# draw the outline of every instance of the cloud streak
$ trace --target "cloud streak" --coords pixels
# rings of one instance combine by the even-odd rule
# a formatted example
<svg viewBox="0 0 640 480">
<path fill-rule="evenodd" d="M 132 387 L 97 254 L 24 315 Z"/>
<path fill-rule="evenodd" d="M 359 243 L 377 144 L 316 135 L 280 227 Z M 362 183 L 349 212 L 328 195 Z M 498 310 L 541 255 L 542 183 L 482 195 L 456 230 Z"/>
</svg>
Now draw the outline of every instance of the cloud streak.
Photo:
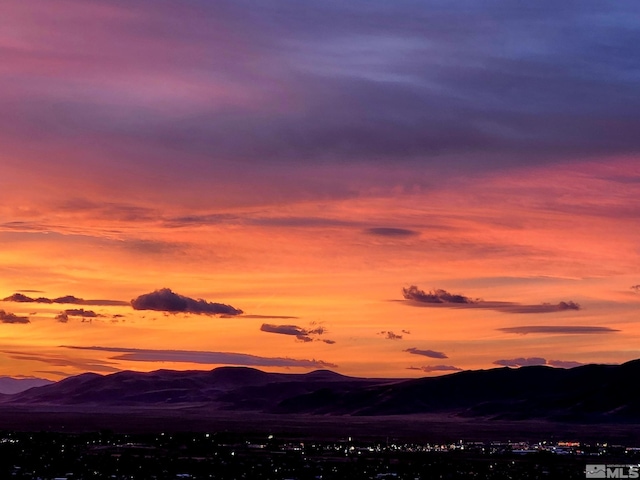
<svg viewBox="0 0 640 480">
<path fill-rule="evenodd" d="M 242 353 L 205 351 L 169 350 L 144 349 L 96 346 L 87 347 L 79 346 L 62 346 L 62 348 L 81 350 L 99 351 L 119 354 L 111 357 L 112 360 L 146 362 L 165 362 L 188 363 L 215 365 L 232 365 L 262 367 L 288 367 L 311 368 L 337 368 L 337 364 L 314 359 L 297 359 L 285 357 L 266 357 Z"/>
<path fill-rule="evenodd" d="M 201 299 L 195 299 L 175 293 L 168 288 L 163 288 L 153 292 L 141 295 L 130 301 L 134 310 L 147 310 L 162 311 L 172 313 L 188 313 L 210 315 L 224 314 L 225 315 L 240 315 L 244 311 L 225 304 L 211 302 Z"/>
<path fill-rule="evenodd" d="M 64 313 L 69 316 L 78 316 L 86 318 L 95 318 L 99 316 L 101 316 L 95 312 L 91 310 L 86 310 L 82 308 L 79 309 L 68 309 L 64 310 Z"/>
<path fill-rule="evenodd" d="M 432 358 L 443 359 L 449 358 L 445 353 L 431 350 L 425 350 L 419 349 L 415 347 L 411 347 L 402 351 L 412 354 L 416 355 L 420 355 Z"/>
<path fill-rule="evenodd" d="M 309 342 L 314 341 L 313 336 L 325 334 L 326 329 L 319 325 L 309 329 L 303 328 L 296 325 L 278 325 L 265 323 L 261 325 L 260 330 L 264 332 L 285 335 L 294 336 L 299 340 L 303 342 Z M 336 343 L 333 341 L 322 340 L 326 343 L 331 344 Z M 320 340 L 316 338 L 315 340 Z"/>
<path fill-rule="evenodd" d="M 301 336 L 305 336 L 308 334 L 307 330 L 295 325 L 280 325 L 266 324 L 266 323 L 261 325 L 260 330 L 264 332 L 271 333 L 286 335 Z"/>
<path fill-rule="evenodd" d="M 123 306 L 130 305 L 126 302 L 117 300 L 103 300 L 99 299 L 93 300 L 87 300 L 70 295 L 68 295 L 51 299 L 46 297 L 39 297 L 35 298 L 27 296 L 21 293 L 14 293 L 14 294 L 1 300 L 6 302 L 29 303 L 58 304 L 70 304 L 92 306 Z"/>
<path fill-rule="evenodd" d="M 454 294 L 442 289 L 434 289 L 428 292 L 421 290 L 413 284 L 412 286 L 403 288 L 403 295 L 406 301 L 413 306 L 436 307 L 472 308 L 493 310 L 505 313 L 520 314 L 552 313 L 557 312 L 577 310 L 581 309 L 580 305 L 572 301 L 562 301 L 556 304 L 545 303 L 534 305 L 530 305 L 511 302 L 487 301 L 479 299 L 475 299 L 459 294 Z"/>
<path fill-rule="evenodd" d="M 416 366 L 407 367 L 408 370 L 419 370 L 425 372 L 425 373 L 440 372 L 462 371 L 462 369 L 458 367 L 449 365 L 426 365 L 428 366 L 414 367 Z"/>
<path fill-rule="evenodd" d="M 365 230 L 366 233 L 372 235 L 376 236 L 389 237 L 396 237 L 400 238 L 405 237 L 411 237 L 418 236 L 420 232 L 413 230 L 401 228 L 383 227 L 373 227 Z"/>
<path fill-rule="evenodd" d="M 531 357 L 527 358 L 519 357 L 518 358 L 497 360 L 493 362 L 496 365 L 511 367 L 536 366 L 546 365 L 558 368 L 572 368 L 583 365 L 583 363 L 575 361 L 549 360 L 541 357 Z"/>
<path fill-rule="evenodd" d="M 518 358 L 497 360 L 493 362 L 496 365 L 513 367 L 530 366 L 546 365 L 546 359 L 539 357 L 534 357 L 526 358 L 520 357 Z"/>
<path fill-rule="evenodd" d="M 573 335 L 596 334 L 605 334 L 619 332 L 619 330 L 608 327 L 596 326 L 570 326 L 548 325 L 532 325 L 528 326 L 508 327 L 496 329 L 505 333 L 510 333 L 522 335 L 535 334 Z"/>
<path fill-rule="evenodd" d="M 72 358 L 62 355 L 27 353 L 19 351 L 6 350 L 1 352 L 6 354 L 14 360 L 39 362 L 58 367 L 70 367 L 82 372 L 90 371 L 101 372 L 116 372 L 121 370 L 113 365 L 117 364 L 109 361 L 105 361 L 94 359 L 72 357 Z"/>
</svg>

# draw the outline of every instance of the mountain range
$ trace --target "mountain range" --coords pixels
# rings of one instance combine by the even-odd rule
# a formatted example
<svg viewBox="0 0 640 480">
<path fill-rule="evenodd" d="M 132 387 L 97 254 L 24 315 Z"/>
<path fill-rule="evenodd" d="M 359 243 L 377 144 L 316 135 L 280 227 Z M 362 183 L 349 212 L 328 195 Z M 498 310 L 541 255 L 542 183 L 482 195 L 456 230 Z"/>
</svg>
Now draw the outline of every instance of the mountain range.
<svg viewBox="0 0 640 480">
<path fill-rule="evenodd" d="M 441 376 L 415 379 L 379 379 L 348 377 L 325 369 L 303 374 L 269 373 L 247 367 L 223 367 L 208 371 L 182 371 L 160 370 L 148 373 L 127 371 L 106 375 L 87 373 L 0 398 L 0 405 L 88 407 L 132 407 L 185 409 L 204 408 L 210 411 L 260 412 L 274 414 L 298 414 L 366 416 L 444 413 L 450 416 L 514 420 L 542 419 L 571 422 L 621 422 L 640 423 L 640 400 L 633 387 L 640 376 L 640 359 L 618 365 L 587 365 L 566 369 L 538 366 L 464 371 Z"/>
<path fill-rule="evenodd" d="M 32 377 L 16 378 L 5 376 L 0 376 L 0 394 L 15 394 L 29 389 L 34 387 L 52 384 L 52 381 L 40 378 Z"/>
</svg>

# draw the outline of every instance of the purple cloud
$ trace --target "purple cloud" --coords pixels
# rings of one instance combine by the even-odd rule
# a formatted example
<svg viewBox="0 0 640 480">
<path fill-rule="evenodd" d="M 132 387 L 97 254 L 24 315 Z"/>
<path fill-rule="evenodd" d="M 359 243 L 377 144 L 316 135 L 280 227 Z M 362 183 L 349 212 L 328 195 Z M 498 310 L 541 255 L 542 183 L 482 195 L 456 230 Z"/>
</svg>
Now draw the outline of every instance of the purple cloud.
<svg viewBox="0 0 640 480">
<path fill-rule="evenodd" d="M 260 328 L 261 331 L 269 333 L 273 333 L 285 335 L 302 336 L 307 335 L 307 330 L 295 325 L 279 325 L 267 324 L 263 324 Z"/>
<path fill-rule="evenodd" d="M 581 309 L 580 305 L 572 301 L 562 301 L 556 304 L 544 303 L 536 305 L 528 305 L 511 302 L 486 301 L 478 299 L 472 299 L 460 294 L 452 294 L 442 289 L 436 289 L 426 292 L 413 285 L 403 289 L 403 297 L 413 306 L 442 307 L 473 308 L 494 310 L 506 313 L 531 314 L 536 313 L 549 313 Z"/>
<path fill-rule="evenodd" d="M 513 367 L 529 366 L 542 365 L 546 365 L 547 362 L 545 358 L 537 357 L 533 357 L 527 358 L 519 357 L 519 358 L 499 360 L 492 362 L 497 365 Z"/>
<path fill-rule="evenodd" d="M 453 294 L 441 289 L 435 289 L 427 292 L 420 290 L 417 286 L 413 285 L 407 288 L 403 288 L 403 295 L 405 299 L 422 303 L 447 304 L 451 303 L 456 304 L 473 304 L 477 302 L 468 297 L 457 294 Z"/>
<path fill-rule="evenodd" d="M 21 293 L 15 293 L 10 296 L 3 299 L 2 301 L 10 302 L 25 303 L 33 302 L 44 303 L 52 303 L 52 300 L 42 297 L 36 298 L 32 298 Z"/>
<path fill-rule="evenodd" d="M 114 360 L 150 362 L 178 362 L 218 365 L 233 365 L 263 367 L 289 367 L 312 368 L 337 368 L 336 364 L 314 359 L 296 359 L 285 357 L 265 357 L 248 354 L 227 352 L 173 350 L 161 350 L 128 348 L 93 346 L 89 347 L 75 346 L 62 346 L 62 348 L 108 352 L 120 354 L 110 358 Z"/>
<path fill-rule="evenodd" d="M 0 120 L 0 133 L 22 155 L 59 146 L 72 152 L 59 165 L 65 169 L 108 170 L 114 163 L 100 161 L 117 152 L 134 176 L 155 167 L 162 179 L 172 172 L 178 186 L 192 169 L 177 170 L 176 165 L 196 161 L 204 175 L 216 172 L 220 189 L 243 172 L 243 179 L 275 178 L 291 170 L 311 186 L 318 179 L 305 177 L 305 167 L 323 162 L 336 167 L 364 165 L 363 172 L 388 160 L 415 173 L 407 184 L 414 184 L 420 172 L 436 165 L 445 176 L 462 168 L 484 170 L 502 165 L 541 164 L 556 156 L 569 159 L 606 151 L 609 155 L 637 153 L 640 103 L 633 59 L 640 55 L 634 32 L 621 18 L 634 18 L 639 12 L 635 2 L 590 4 L 588 11 L 573 2 L 559 8 L 548 1 L 524 10 L 505 0 L 489 4 L 412 2 L 317 2 L 310 4 L 219 1 L 180 5 L 147 2 L 110 4 L 108 11 L 96 4 L 71 0 L 63 5 L 75 14 L 63 15 L 52 6 L 34 12 L 22 4 L 2 12 L 8 23 L 21 25 L 21 34 L 9 32 L 6 51 L 13 75 L 0 81 L 0 105 L 5 113 Z M 141 218 L 149 212 L 115 208 L 115 218 Z M 91 35 L 91 43 L 74 42 L 78 24 Z M 350 193 L 351 179 L 335 175 L 343 184 L 332 188 Z M 294 183 L 284 175 L 275 189 Z M 86 146 L 75 139 L 94 137 Z M 216 62 L 202 61 L 206 51 Z M 496 55 L 495 44 L 506 46 Z M 96 209 L 92 204 L 74 207 Z M 178 160 L 174 151 L 185 152 Z"/>
<path fill-rule="evenodd" d="M 552 360 L 548 360 L 547 363 L 548 365 L 559 368 L 572 368 L 580 366 L 585 365 L 584 363 L 576 361 L 572 361 Z"/>
<path fill-rule="evenodd" d="M 85 310 L 82 308 L 79 309 L 68 309 L 64 310 L 64 313 L 69 316 L 78 316 L 88 318 L 95 318 L 99 316 L 101 316 L 95 312 L 91 310 Z"/>
<path fill-rule="evenodd" d="M 619 330 L 608 327 L 592 326 L 563 326 L 553 325 L 549 326 L 535 325 L 533 326 L 507 327 L 496 329 L 506 333 L 511 333 L 523 335 L 532 334 L 584 334 L 598 334 L 619 332 Z"/>
<path fill-rule="evenodd" d="M 261 325 L 260 330 L 264 332 L 284 335 L 295 336 L 297 340 L 307 343 L 316 340 L 321 340 L 312 338 L 313 336 L 326 334 L 326 330 L 322 325 L 313 326 L 316 325 L 312 323 L 312 328 L 307 329 L 294 325 L 282 325 L 266 324 L 267 323 Z M 332 344 L 336 342 L 323 340 L 326 343 Z"/>
<path fill-rule="evenodd" d="M 187 313 L 211 315 L 221 314 L 228 315 L 238 315 L 243 313 L 241 310 L 225 304 L 209 302 L 202 299 L 194 299 L 175 293 L 168 288 L 163 288 L 153 292 L 141 295 L 131 301 L 131 306 L 136 310 L 148 310 L 163 311 L 171 313 L 177 313 L 182 312 Z"/>
<path fill-rule="evenodd" d="M 414 347 L 408 348 L 402 351 L 417 355 L 421 355 L 433 358 L 443 359 L 448 358 L 447 355 L 442 352 L 435 351 L 431 350 L 424 350 Z"/>
<path fill-rule="evenodd" d="M 429 365 L 425 366 L 417 367 L 411 366 L 406 369 L 413 370 L 419 370 L 428 373 L 439 371 L 445 372 L 446 371 L 462 371 L 462 369 L 454 366 L 446 365 Z"/>
<path fill-rule="evenodd" d="M 382 331 L 377 334 L 379 335 L 383 335 L 385 339 L 390 340 L 399 340 L 403 339 L 403 335 L 396 334 L 392 331 Z"/>
<path fill-rule="evenodd" d="M 6 312 L 5 310 L 0 310 L 0 323 L 15 324 L 27 324 L 31 321 L 26 317 L 18 316 L 13 313 Z"/>
<path fill-rule="evenodd" d="M 419 235 L 418 231 L 400 228 L 384 227 L 375 227 L 371 228 L 368 228 L 365 232 L 371 235 L 387 237 L 411 237 Z"/>
<path fill-rule="evenodd" d="M 116 372 L 121 370 L 114 366 L 115 362 L 94 359 L 80 358 L 75 357 L 71 358 L 61 355 L 29 353 L 18 351 L 1 351 L 13 359 L 23 361 L 32 361 L 39 362 L 54 366 L 63 367 L 70 367 L 83 372 L 87 371 L 102 372 Z"/>
<path fill-rule="evenodd" d="M 14 294 L 3 299 L 2 301 L 24 303 L 67 304 L 94 306 L 115 306 L 128 305 L 127 302 L 115 300 L 104 300 L 100 299 L 94 300 L 87 300 L 70 295 L 54 298 L 52 299 L 44 297 L 32 298 L 20 293 L 14 293 Z"/>
<path fill-rule="evenodd" d="M 572 368 L 583 365 L 583 363 L 575 361 L 547 360 L 541 357 L 532 357 L 526 358 L 521 357 L 517 358 L 497 360 L 493 362 L 496 365 L 512 367 L 533 366 L 546 365 L 558 368 Z"/>
</svg>

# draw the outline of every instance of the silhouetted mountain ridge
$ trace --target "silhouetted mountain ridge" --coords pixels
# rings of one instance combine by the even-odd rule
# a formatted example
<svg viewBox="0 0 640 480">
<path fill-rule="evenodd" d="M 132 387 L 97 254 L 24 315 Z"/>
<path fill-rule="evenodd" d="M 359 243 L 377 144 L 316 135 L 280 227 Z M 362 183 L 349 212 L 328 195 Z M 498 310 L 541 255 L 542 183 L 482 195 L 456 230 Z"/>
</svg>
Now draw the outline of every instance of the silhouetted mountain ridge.
<svg viewBox="0 0 640 480">
<path fill-rule="evenodd" d="M 4 376 L 0 376 L 0 395 L 7 394 L 9 395 L 21 392 L 36 386 L 41 386 L 54 383 L 46 379 L 31 377 L 24 377 L 16 378 Z"/>
<path fill-rule="evenodd" d="M 620 365 L 586 365 L 566 370 L 544 366 L 464 371 L 442 376 L 406 380 L 394 379 L 373 379 L 349 377 L 327 370 L 320 370 L 304 374 L 269 373 L 246 367 L 223 367 L 208 371 L 183 371 L 161 370 L 146 373 L 125 371 L 104 376 L 90 373 L 68 378 L 59 382 L 0 398 L 0 403 L 14 405 L 142 406 L 152 408 L 202 407 L 215 410 L 253 411 L 284 414 L 363 415 L 372 416 L 435 413 L 467 417 L 481 417 L 510 420 L 529 419 L 600 422 L 640 422 L 640 403 L 632 387 L 640 374 L 640 359 Z"/>
</svg>

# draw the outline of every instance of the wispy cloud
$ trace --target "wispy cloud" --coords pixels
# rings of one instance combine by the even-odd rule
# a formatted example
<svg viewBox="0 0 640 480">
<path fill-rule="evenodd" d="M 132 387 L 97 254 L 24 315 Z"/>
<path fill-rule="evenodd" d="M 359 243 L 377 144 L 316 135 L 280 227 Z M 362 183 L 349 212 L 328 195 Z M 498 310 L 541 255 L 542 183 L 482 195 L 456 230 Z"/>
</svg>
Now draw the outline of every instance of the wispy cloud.
<svg viewBox="0 0 640 480">
<path fill-rule="evenodd" d="M 320 325 L 312 325 L 312 328 L 305 328 L 295 325 L 285 325 L 265 324 L 267 323 L 261 325 L 260 330 L 264 332 L 285 335 L 294 336 L 299 340 L 305 342 L 309 342 L 320 339 L 312 337 L 326 333 L 326 329 Z M 336 343 L 332 341 L 325 341 L 325 343 Z"/>
<path fill-rule="evenodd" d="M 415 347 L 411 347 L 402 351 L 412 354 L 417 355 L 427 356 L 426 357 L 442 359 L 448 358 L 447 355 L 442 352 L 435 351 L 431 350 L 425 350 L 419 349 Z"/>
<path fill-rule="evenodd" d="M 98 202 L 82 197 L 76 197 L 64 200 L 56 206 L 55 210 L 74 214 L 83 213 L 89 215 L 94 218 L 124 222 L 132 222 L 155 221 L 159 216 L 159 212 L 155 209 L 133 204 L 121 203 L 110 201 L 104 201 Z"/>
<path fill-rule="evenodd" d="M 266 357 L 241 353 L 228 352 L 144 349 L 94 346 L 89 347 L 77 346 L 61 346 L 68 349 L 98 351 L 118 353 L 110 359 L 123 361 L 192 363 L 214 365 L 234 365 L 264 367 L 289 367 L 312 368 L 337 368 L 336 364 L 314 359 L 297 359 L 285 357 Z"/>
<path fill-rule="evenodd" d="M 435 372 L 458 371 L 462 371 L 462 369 L 458 367 L 454 366 L 446 365 L 429 365 L 425 366 L 418 367 L 412 366 L 406 368 L 409 370 L 419 370 L 428 373 Z"/>
<path fill-rule="evenodd" d="M 88 318 L 95 318 L 99 316 L 101 316 L 94 311 L 90 310 L 86 310 L 82 308 L 78 309 L 68 309 L 64 310 L 64 313 L 70 316 L 78 316 Z"/>
<path fill-rule="evenodd" d="M 418 236 L 420 232 L 413 230 L 401 228 L 385 227 L 373 227 L 365 230 L 365 233 L 376 236 L 389 237 L 411 237 Z"/>
<path fill-rule="evenodd" d="M 453 167 L 487 169 L 486 163 L 475 160 L 484 155 L 514 164 L 538 163 L 555 154 L 574 158 L 601 151 L 637 152 L 637 121 L 632 114 L 639 106 L 632 59 L 638 57 L 638 47 L 629 38 L 629 26 L 619 18 L 633 18 L 638 12 L 633 2 L 591 6 L 588 14 L 571 3 L 559 10 L 546 3 L 524 11 L 503 0 L 486 5 L 395 2 L 391 4 L 347 3 L 289 5 L 285 13 L 276 5 L 251 1 L 241 4 L 210 2 L 194 8 L 156 5 L 154 15 L 149 15 L 146 2 L 134 7 L 111 5 L 108 13 L 96 6 L 71 1 L 67 7 L 77 12 L 58 27 L 71 32 L 77 21 L 93 31 L 91 46 L 69 48 L 69 36 L 9 36 L 7 51 L 13 66 L 13 78 L 4 80 L 2 101 L 8 113 L 1 127 L 24 139 L 36 126 L 52 133 L 32 139 L 36 148 L 92 134 L 103 144 L 110 136 L 129 146 L 135 140 L 150 149 L 183 149 L 186 157 L 242 159 L 263 175 L 274 158 L 289 165 L 327 161 L 351 163 L 394 158 L 396 165 L 416 161 L 445 168 L 442 158 L 454 157 Z M 53 8 L 43 9 L 23 23 L 23 31 L 52 31 L 59 20 Z M 14 24 L 23 17 L 26 7 L 15 7 L 4 14 Z M 159 32 L 168 18 L 174 19 L 170 43 Z M 114 206 L 115 215 L 143 216 L 147 213 Z M 201 51 L 215 52 L 216 65 L 203 64 Z M 117 72 L 125 71 L 138 81 L 122 82 Z M 114 38 L 114 31 L 130 47 L 125 52 Z M 507 47 L 495 55 L 495 38 Z M 493 25 L 482 21 L 485 15 L 499 20 Z M 38 108 L 26 101 L 31 98 L 41 98 Z M 243 9 L 260 13 L 256 17 L 243 15 Z M 472 158 L 456 158 L 467 152 L 475 152 Z M 47 69 L 54 58 L 58 70 Z M 607 55 L 607 48 L 615 48 L 617 55 Z M 92 204 L 73 207 L 98 209 Z M 219 23 L 233 28 L 211 28 Z M 604 128 L 615 123 L 617 130 Z"/>
<path fill-rule="evenodd" d="M 353 221 L 327 217 L 307 216 L 266 216 L 262 214 L 254 212 L 248 212 L 243 215 L 231 214 L 196 214 L 177 217 L 169 218 L 164 221 L 164 225 L 169 228 L 177 228 L 212 225 L 236 225 L 293 228 L 316 228 L 337 227 L 356 226 L 360 223 Z"/>
<path fill-rule="evenodd" d="M 503 332 L 523 335 L 532 334 L 573 334 L 577 335 L 588 334 L 598 334 L 619 332 L 619 330 L 608 327 L 594 326 L 574 326 L 552 325 L 533 325 L 531 326 L 524 326 L 499 328 L 498 330 Z"/>
<path fill-rule="evenodd" d="M 172 313 L 178 313 L 182 312 L 187 313 L 211 315 L 221 314 L 230 315 L 238 315 L 243 313 L 241 310 L 225 304 L 211 302 L 201 299 L 195 299 L 175 293 L 168 288 L 163 288 L 150 293 L 141 295 L 130 301 L 132 307 L 136 310 L 149 310 L 162 311 Z"/>
<path fill-rule="evenodd" d="M 57 376 L 65 378 L 71 376 L 72 374 L 56 370 L 37 370 L 36 373 L 40 373 Z"/>
<path fill-rule="evenodd" d="M 403 339 L 403 336 L 395 333 L 392 331 L 383 331 L 376 333 L 379 335 L 383 335 L 385 339 L 390 340 L 399 340 Z"/>
<path fill-rule="evenodd" d="M 520 357 L 518 358 L 497 360 L 492 363 L 503 366 L 517 367 L 524 366 L 529 366 L 546 365 L 547 362 L 545 358 L 538 357 L 534 357 L 526 358 Z"/>
<path fill-rule="evenodd" d="M 69 367 L 77 370 L 81 372 L 89 371 L 100 372 L 115 372 L 121 369 L 116 367 L 117 363 L 108 361 L 87 358 L 69 357 L 64 355 L 44 354 L 33 353 L 18 351 L 6 350 L 1 352 L 6 354 L 11 358 L 15 360 L 26 361 L 33 361 L 59 367 Z"/>
<path fill-rule="evenodd" d="M 553 360 L 548 360 L 547 363 L 548 365 L 559 368 L 573 368 L 579 366 L 585 365 L 586 364 L 581 362 L 575 361 Z"/>
<path fill-rule="evenodd" d="M 408 303 L 413 306 L 440 307 L 473 308 L 494 310 L 499 312 L 519 314 L 550 313 L 581 309 L 580 305 L 572 301 L 561 301 L 557 304 L 545 303 L 534 305 L 523 304 L 512 302 L 486 301 L 479 299 L 475 299 L 459 294 L 454 294 L 442 289 L 434 289 L 428 292 L 421 290 L 413 285 L 403 289 L 403 296 Z"/>
<path fill-rule="evenodd" d="M 280 334 L 284 335 L 303 336 L 307 335 L 307 330 L 295 325 L 280 325 L 266 324 L 266 323 L 261 325 L 260 330 L 264 332 Z"/>
</svg>

